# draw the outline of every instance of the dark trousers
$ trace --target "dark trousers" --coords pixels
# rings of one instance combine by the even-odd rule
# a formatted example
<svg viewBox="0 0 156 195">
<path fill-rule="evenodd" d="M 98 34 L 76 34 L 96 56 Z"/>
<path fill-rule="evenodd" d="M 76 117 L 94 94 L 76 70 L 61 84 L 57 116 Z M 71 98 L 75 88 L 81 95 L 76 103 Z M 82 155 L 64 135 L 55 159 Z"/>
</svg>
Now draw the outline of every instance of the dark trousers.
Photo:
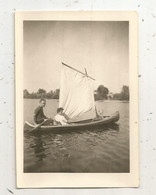
<svg viewBox="0 0 156 195">
<path fill-rule="evenodd" d="M 47 120 L 43 125 L 48 126 L 49 125 L 53 125 L 53 119 L 49 118 Z"/>
<path fill-rule="evenodd" d="M 48 126 L 49 125 L 53 125 L 53 119 L 49 118 L 47 118 L 47 121 L 42 125 Z M 37 124 L 41 124 L 44 120 L 45 119 L 41 119 L 37 121 Z"/>
</svg>

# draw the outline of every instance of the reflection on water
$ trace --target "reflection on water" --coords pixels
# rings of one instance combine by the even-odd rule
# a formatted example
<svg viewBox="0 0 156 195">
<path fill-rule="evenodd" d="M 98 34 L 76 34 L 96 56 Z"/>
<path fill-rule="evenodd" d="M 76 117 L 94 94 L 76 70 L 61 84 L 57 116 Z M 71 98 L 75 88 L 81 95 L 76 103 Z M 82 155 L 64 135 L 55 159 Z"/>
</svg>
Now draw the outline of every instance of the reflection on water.
<svg viewBox="0 0 156 195">
<path fill-rule="evenodd" d="M 119 109 L 121 118 L 118 124 L 114 124 L 100 129 L 75 131 L 70 132 L 66 131 L 67 132 L 61 134 L 55 133 L 51 133 L 43 134 L 39 133 L 34 135 L 25 134 L 24 139 L 24 172 L 107 172 L 129 172 L 129 134 L 128 111 L 128 104 L 118 104 Z"/>
</svg>

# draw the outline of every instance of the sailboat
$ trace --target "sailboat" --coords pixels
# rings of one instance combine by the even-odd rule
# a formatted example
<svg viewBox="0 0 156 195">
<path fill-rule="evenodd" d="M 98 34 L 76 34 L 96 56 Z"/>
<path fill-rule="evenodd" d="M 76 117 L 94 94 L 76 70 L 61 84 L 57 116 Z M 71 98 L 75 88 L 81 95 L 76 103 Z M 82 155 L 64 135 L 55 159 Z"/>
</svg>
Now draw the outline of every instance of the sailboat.
<svg viewBox="0 0 156 195">
<path fill-rule="evenodd" d="M 105 126 L 109 124 L 117 122 L 119 119 L 119 112 L 117 111 L 114 113 L 108 116 L 99 116 L 96 107 L 94 99 L 94 95 L 91 82 L 96 79 L 91 77 L 87 74 L 87 70 L 85 68 L 85 73 L 82 72 L 62 62 L 61 71 L 60 95 L 59 100 L 59 107 L 63 107 L 65 116 L 68 120 L 69 124 L 67 125 L 60 125 L 44 126 L 44 124 L 40 124 L 37 129 L 43 131 L 48 130 L 52 131 L 57 130 L 72 130 L 81 129 L 86 130 L 97 127 Z M 24 129 L 31 130 L 36 130 L 36 127 L 32 124 L 26 121 Z"/>
</svg>

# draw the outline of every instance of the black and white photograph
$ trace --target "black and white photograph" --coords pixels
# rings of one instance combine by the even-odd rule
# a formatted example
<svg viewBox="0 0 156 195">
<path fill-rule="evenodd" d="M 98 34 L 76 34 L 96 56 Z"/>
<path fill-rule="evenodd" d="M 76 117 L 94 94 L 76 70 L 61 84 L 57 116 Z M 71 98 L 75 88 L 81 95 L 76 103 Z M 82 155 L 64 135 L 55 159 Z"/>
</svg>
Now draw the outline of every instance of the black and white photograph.
<svg viewBox="0 0 156 195">
<path fill-rule="evenodd" d="M 22 19 L 22 34 L 22 39 L 19 48 L 23 48 L 22 55 L 20 56 L 22 64 L 18 65 L 17 76 L 20 75 L 21 81 L 17 80 L 18 84 L 16 90 L 20 90 L 20 101 L 17 100 L 17 110 L 22 107 L 20 114 L 18 113 L 22 119 L 21 129 L 17 130 L 22 142 L 21 148 L 22 156 L 20 157 L 17 151 L 17 160 L 21 161 L 20 170 L 25 174 L 67 174 L 72 174 L 76 173 L 83 174 L 91 173 L 104 174 L 131 174 L 138 161 L 137 150 L 135 151 L 136 159 L 132 159 L 132 151 L 137 145 L 137 118 L 133 119 L 132 114 L 137 117 L 137 92 L 133 88 L 137 87 L 137 81 L 135 77 L 137 70 L 137 64 L 131 60 L 131 55 L 133 44 L 131 43 L 132 33 L 130 22 L 128 19 L 121 20 L 75 19 L 53 19 L 44 20 L 39 18 L 37 19 Z M 136 132 L 136 138 L 132 141 L 134 134 Z M 18 152 L 19 142 L 16 146 Z M 133 101 L 136 101 L 135 106 L 133 106 Z M 136 131 L 132 128 L 135 125 Z M 18 38 L 18 32 L 15 37 Z M 18 69 L 19 65 L 23 67 Z M 135 166 L 132 165 L 136 162 Z"/>
</svg>

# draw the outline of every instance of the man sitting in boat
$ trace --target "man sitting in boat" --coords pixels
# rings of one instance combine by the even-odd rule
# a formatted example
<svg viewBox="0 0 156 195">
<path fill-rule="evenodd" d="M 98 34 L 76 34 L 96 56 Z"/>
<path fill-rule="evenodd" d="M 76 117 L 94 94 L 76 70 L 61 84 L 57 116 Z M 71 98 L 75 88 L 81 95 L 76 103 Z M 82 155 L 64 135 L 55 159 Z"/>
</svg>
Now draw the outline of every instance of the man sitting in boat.
<svg viewBox="0 0 156 195">
<path fill-rule="evenodd" d="M 61 107 L 57 109 L 57 115 L 54 117 L 55 125 L 60 125 L 58 124 L 63 125 L 68 125 L 68 121 L 67 120 L 64 116 L 63 111 L 64 109 Z"/>
<path fill-rule="evenodd" d="M 39 104 L 39 105 L 34 111 L 34 116 L 33 114 L 34 120 L 35 125 L 41 124 L 48 125 L 53 125 L 53 121 L 52 119 L 45 116 L 43 111 L 43 107 L 44 108 L 46 104 L 46 100 L 44 99 L 40 99 Z"/>
</svg>

